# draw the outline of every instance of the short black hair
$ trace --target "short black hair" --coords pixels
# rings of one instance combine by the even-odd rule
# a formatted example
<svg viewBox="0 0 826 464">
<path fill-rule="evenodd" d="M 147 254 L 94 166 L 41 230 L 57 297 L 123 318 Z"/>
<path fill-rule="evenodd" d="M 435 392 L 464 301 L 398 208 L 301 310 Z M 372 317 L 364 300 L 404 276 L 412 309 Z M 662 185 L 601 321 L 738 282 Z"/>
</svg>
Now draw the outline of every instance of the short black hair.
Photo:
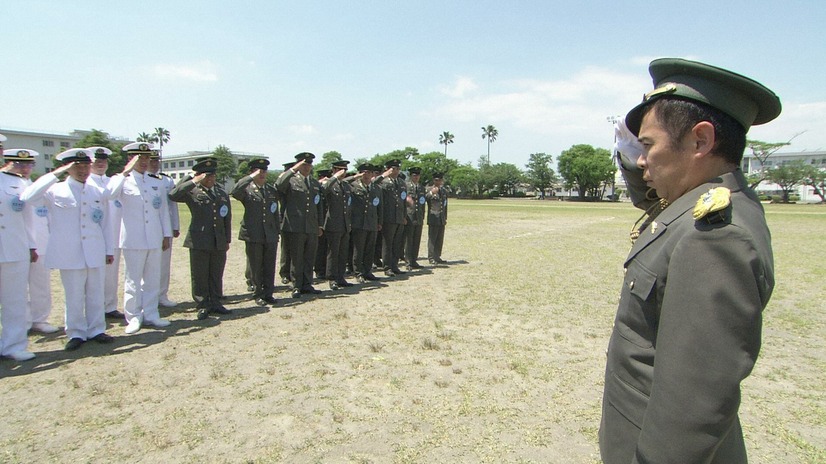
<svg viewBox="0 0 826 464">
<path fill-rule="evenodd" d="M 660 123 L 671 139 L 672 145 L 676 145 L 698 122 L 707 121 L 713 125 L 715 132 L 715 145 L 712 152 L 722 157 L 727 161 L 737 165 L 741 163 L 746 144 L 746 129 L 732 117 L 717 109 L 705 104 L 683 99 L 666 97 L 659 99 L 648 107 L 645 113 L 656 109 Z"/>
</svg>

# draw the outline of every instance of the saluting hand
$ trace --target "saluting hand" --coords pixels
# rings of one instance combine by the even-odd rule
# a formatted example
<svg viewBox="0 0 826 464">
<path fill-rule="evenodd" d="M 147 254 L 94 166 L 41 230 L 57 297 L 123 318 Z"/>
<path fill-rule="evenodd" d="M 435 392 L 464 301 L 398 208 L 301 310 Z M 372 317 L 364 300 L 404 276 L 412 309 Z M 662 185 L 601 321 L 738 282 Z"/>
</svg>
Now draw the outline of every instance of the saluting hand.
<svg viewBox="0 0 826 464">
<path fill-rule="evenodd" d="M 75 163 L 74 161 L 67 164 L 61 166 L 57 168 L 52 171 L 53 174 L 58 177 L 69 170 Z"/>
<path fill-rule="evenodd" d="M 197 184 L 200 184 L 202 180 L 206 177 L 206 173 L 204 172 L 197 174 L 193 177 L 192 181 Z"/>
<path fill-rule="evenodd" d="M 129 174 L 133 169 L 135 165 L 139 160 L 140 156 L 136 156 L 138 155 L 132 157 L 124 167 L 123 171 L 120 173 L 125 176 Z"/>
</svg>

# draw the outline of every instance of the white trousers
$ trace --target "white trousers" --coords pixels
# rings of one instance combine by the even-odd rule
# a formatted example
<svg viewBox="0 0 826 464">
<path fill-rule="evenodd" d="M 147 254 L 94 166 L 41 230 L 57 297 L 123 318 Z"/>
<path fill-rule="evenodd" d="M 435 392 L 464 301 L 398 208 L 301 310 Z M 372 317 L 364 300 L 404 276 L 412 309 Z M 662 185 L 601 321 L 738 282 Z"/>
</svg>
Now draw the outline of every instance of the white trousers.
<svg viewBox="0 0 826 464">
<path fill-rule="evenodd" d="M 160 286 L 159 291 L 159 300 L 168 300 L 168 293 L 170 282 L 170 274 L 172 250 L 172 245 L 167 249 L 162 251 L 161 258 Z"/>
<path fill-rule="evenodd" d="M 105 276 L 104 266 L 100 267 L 80 269 L 61 269 L 60 274 L 65 294 L 65 331 L 68 339 L 77 338 L 87 340 L 105 331 L 106 326 L 104 312 L 104 292 L 103 287 Z"/>
<path fill-rule="evenodd" d="M 111 312 L 118 309 L 119 296 L 118 291 L 118 284 L 120 277 L 120 268 L 121 248 L 114 248 L 114 262 L 105 266 L 104 302 L 105 312 Z"/>
<path fill-rule="evenodd" d="M 46 255 L 39 255 L 37 262 L 30 263 L 28 279 L 28 315 L 29 329 L 33 323 L 47 322 L 49 316 L 51 311 L 52 300 L 51 295 L 51 278 L 50 269 L 45 266 Z"/>
<path fill-rule="evenodd" d="M 159 297 L 161 257 L 161 247 L 154 249 L 144 250 L 122 249 L 123 258 L 125 263 L 124 299 L 123 299 L 125 318 L 128 323 L 138 317 L 142 323 L 145 319 L 151 321 L 159 319 L 158 305 Z"/>
<path fill-rule="evenodd" d="M 7 355 L 26 350 L 28 345 L 27 332 L 29 327 L 27 309 L 27 288 L 29 265 L 29 261 L 0 262 L 0 324 L 3 328 L 0 332 L 0 355 Z"/>
</svg>

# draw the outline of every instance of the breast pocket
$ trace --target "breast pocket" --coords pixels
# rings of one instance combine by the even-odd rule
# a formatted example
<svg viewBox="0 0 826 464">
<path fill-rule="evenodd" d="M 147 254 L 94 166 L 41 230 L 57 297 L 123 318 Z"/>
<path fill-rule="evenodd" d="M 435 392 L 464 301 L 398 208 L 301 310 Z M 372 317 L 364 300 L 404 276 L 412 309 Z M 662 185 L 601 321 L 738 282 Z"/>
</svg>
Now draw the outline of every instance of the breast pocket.
<svg viewBox="0 0 826 464">
<path fill-rule="evenodd" d="M 657 292 L 655 291 L 657 279 L 657 275 L 638 262 L 632 262 L 627 269 L 623 284 L 623 288 L 616 323 L 619 334 L 627 341 L 642 348 L 651 348 L 654 342 L 657 324 Z"/>
</svg>

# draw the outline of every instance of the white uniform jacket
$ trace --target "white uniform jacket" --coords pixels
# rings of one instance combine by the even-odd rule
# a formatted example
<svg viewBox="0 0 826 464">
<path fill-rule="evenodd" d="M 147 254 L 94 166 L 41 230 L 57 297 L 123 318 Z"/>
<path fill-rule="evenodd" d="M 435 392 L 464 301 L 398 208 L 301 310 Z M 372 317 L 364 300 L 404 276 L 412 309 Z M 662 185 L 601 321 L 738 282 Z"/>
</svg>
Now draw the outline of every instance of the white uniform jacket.
<svg viewBox="0 0 826 464">
<path fill-rule="evenodd" d="M 172 237 L 172 230 L 165 189 L 160 179 L 156 175 L 133 172 L 126 176 L 118 173 L 110 179 L 107 189 L 111 200 L 120 202 L 122 206 L 122 217 L 120 235 L 118 243 L 120 248 L 142 250 L 161 249 L 164 237 Z"/>
<path fill-rule="evenodd" d="M 119 200 L 113 201 L 110 197 L 108 215 L 106 219 L 112 232 L 112 236 L 114 239 L 114 244 L 115 248 L 119 248 L 119 241 L 122 216 L 122 205 Z M 87 180 L 87 182 L 92 181 L 99 187 L 108 192 L 107 189 L 110 177 L 105 175 L 97 175 L 92 173 Z"/>
<path fill-rule="evenodd" d="M 26 180 L 15 174 L 3 172 L 0 175 L 0 237 L 0 263 L 5 262 L 30 261 L 30 249 L 36 249 L 36 244 L 32 229 L 32 208 L 19 198 L 27 186 Z"/>
<path fill-rule="evenodd" d="M 81 183 L 69 177 L 66 181 L 58 183 L 57 177 L 50 173 L 42 176 L 25 191 L 21 197 L 25 201 L 36 201 L 44 198 L 49 209 L 50 225 L 54 232 L 50 238 L 46 255 L 46 266 L 55 269 L 80 269 L 106 266 L 106 255 L 114 255 L 114 241 L 107 217 L 109 205 L 104 190 L 91 182 Z"/>
</svg>

